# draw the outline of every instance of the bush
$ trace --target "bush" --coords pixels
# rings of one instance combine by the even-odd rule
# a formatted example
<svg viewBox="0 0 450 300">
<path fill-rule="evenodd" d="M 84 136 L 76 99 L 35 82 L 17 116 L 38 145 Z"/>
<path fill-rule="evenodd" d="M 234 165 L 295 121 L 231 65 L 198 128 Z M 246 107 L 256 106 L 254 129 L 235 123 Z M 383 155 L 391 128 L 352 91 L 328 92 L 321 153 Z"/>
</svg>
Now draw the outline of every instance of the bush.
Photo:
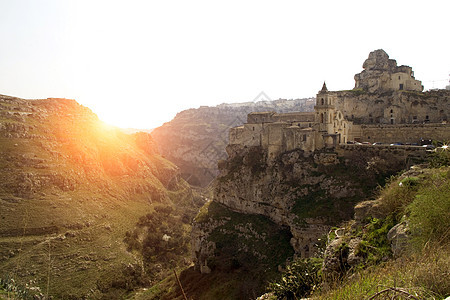
<svg viewBox="0 0 450 300">
<path fill-rule="evenodd" d="M 394 225 L 394 217 L 391 215 L 384 219 L 380 219 L 372 218 L 370 222 L 366 227 L 362 239 L 361 243 L 357 246 L 355 255 L 365 258 L 366 264 L 374 264 L 380 262 L 383 258 L 391 255 L 391 249 L 389 241 L 387 239 L 387 234 Z"/>
<path fill-rule="evenodd" d="M 399 218 L 403 215 L 406 208 L 414 199 L 415 196 L 420 185 L 420 179 L 417 177 L 408 177 L 401 179 L 391 178 L 384 189 L 381 192 L 381 208 L 386 216 L 392 214 Z"/>
<path fill-rule="evenodd" d="M 169 205 L 157 204 L 154 211 L 140 218 L 134 230 L 125 234 L 124 242 L 126 243 L 128 251 L 136 251 L 142 255 L 146 272 L 154 277 L 160 270 L 154 266 L 157 264 L 161 265 L 163 269 L 172 268 L 183 263 L 182 258 L 188 254 L 190 242 L 189 227 L 183 223 L 183 218 L 175 213 L 175 209 Z"/>
<path fill-rule="evenodd" d="M 447 147 L 446 149 L 438 148 L 432 155 L 430 161 L 430 166 L 434 168 L 438 168 L 444 166 L 449 166 L 450 164 L 450 152 Z"/>
<path fill-rule="evenodd" d="M 408 210 L 410 214 L 410 225 L 416 245 L 421 246 L 425 245 L 428 241 L 444 245 L 450 241 L 450 234 L 449 230 L 450 218 L 450 182 L 448 178 L 450 174 L 449 170 L 436 173 L 428 183 L 419 190 L 413 202 L 409 205 Z"/>
<path fill-rule="evenodd" d="M 303 259 L 297 260 L 288 265 L 279 282 L 275 282 L 270 284 L 269 288 L 278 299 L 296 299 L 308 296 L 315 290 L 318 288 L 321 281 L 321 276 L 320 272 L 322 264 L 322 259 L 316 258 L 310 258 L 308 259 Z"/>
</svg>

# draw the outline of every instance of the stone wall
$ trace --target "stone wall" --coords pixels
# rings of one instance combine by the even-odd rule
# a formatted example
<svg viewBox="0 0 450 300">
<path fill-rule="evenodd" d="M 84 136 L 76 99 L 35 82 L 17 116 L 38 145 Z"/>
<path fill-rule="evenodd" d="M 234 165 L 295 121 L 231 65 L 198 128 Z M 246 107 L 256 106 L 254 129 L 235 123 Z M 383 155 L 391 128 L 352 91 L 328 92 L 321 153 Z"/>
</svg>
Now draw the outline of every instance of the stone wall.
<svg viewBox="0 0 450 300">
<path fill-rule="evenodd" d="M 375 142 L 388 143 L 398 142 L 405 143 L 417 143 L 422 139 L 427 139 L 445 141 L 450 141 L 450 124 L 404 124 L 402 125 L 361 125 L 361 132 L 360 141 L 364 142 L 365 141 L 373 143 Z"/>
<path fill-rule="evenodd" d="M 440 123 L 449 119 L 450 103 L 450 91 L 444 90 L 424 92 L 389 92 L 382 94 L 375 94 L 353 91 L 349 91 L 329 92 L 329 97 L 334 100 L 335 109 L 340 111 L 344 114 L 344 118 L 357 124 L 392 124 L 410 124 L 427 122 L 434 123 Z"/>
<path fill-rule="evenodd" d="M 265 112 L 253 112 L 247 115 L 247 124 L 267 123 L 282 122 L 292 122 L 304 124 L 304 126 L 311 125 L 312 122 L 314 122 L 314 112 L 295 112 L 287 113 Z"/>
</svg>

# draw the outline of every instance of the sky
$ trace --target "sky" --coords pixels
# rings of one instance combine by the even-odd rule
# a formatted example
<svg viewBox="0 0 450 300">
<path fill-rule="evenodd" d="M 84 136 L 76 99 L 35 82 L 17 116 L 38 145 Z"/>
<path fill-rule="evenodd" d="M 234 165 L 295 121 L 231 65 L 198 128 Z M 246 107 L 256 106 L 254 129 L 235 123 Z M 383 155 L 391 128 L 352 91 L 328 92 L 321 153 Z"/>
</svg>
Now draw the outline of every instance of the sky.
<svg viewBox="0 0 450 300">
<path fill-rule="evenodd" d="M 271 100 L 314 97 L 325 80 L 329 90 L 344 90 L 354 88 L 354 74 L 361 72 L 363 63 L 371 51 L 382 48 L 400 65 L 412 66 L 417 80 L 422 80 L 425 89 L 444 88 L 448 83 L 450 71 L 450 44 L 448 37 L 450 0 L 406 1 L 401 0 L 355 1 L 284 1 L 212 1 L 178 1 L 22 0 L 0 0 L 0 94 L 29 99 L 54 98 L 74 99 L 94 112 L 105 122 L 120 127 L 146 129 L 157 127 L 171 120 L 179 111 L 204 105 L 213 106 L 221 103 L 252 101 L 263 91 Z"/>
</svg>

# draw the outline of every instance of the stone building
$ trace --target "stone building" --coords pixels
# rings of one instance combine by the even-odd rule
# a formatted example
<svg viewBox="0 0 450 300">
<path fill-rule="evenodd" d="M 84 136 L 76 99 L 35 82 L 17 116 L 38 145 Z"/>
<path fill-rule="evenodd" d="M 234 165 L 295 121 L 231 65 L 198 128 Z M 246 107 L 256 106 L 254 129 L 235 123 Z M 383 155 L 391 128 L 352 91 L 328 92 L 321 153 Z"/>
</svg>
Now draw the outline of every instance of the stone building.
<svg viewBox="0 0 450 300">
<path fill-rule="evenodd" d="M 282 114 L 271 112 L 249 113 L 246 124 L 230 129 L 230 144 L 245 146 L 261 146 L 269 151 L 269 159 L 274 157 L 283 152 L 295 149 L 300 149 L 309 152 L 326 147 L 333 147 L 353 141 L 375 143 L 373 142 L 390 143 L 398 142 L 405 143 L 415 143 L 422 139 L 450 140 L 450 126 L 447 122 L 450 111 L 450 90 L 438 90 L 422 92 L 423 88 L 422 83 L 414 78 L 412 68 L 408 66 L 398 66 L 395 60 L 389 58 L 385 51 L 380 49 L 370 53 L 368 58 L 363 65 L 364 70 L 360 73 L 355 75 L 355 89 L 346 91 L 328 91 L 325 83 L 316 96 L 315 111 L 310 113 L 286 113 Z"/>
</svg>

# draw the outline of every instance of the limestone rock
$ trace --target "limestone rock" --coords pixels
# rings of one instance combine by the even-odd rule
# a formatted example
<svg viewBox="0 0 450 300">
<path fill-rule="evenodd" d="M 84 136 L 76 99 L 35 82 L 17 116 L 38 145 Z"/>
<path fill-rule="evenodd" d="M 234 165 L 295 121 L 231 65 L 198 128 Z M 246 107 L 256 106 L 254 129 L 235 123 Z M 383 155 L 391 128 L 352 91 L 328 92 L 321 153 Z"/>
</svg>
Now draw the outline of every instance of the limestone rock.
<svg viewBox="0 0 450 300">
<path fill-rule="evenodd" d="M 379 93 L 388 91 L 403 90 L 422 91 L 423 87 L 420 81 L 414 79 L 412 68 L 408 66 L 397 66 L 396 60 L 390 59 L 387 53 L 381 48 L 370 53 L 368 58 L 365 61 L 363 65 L 364 70 L 354 76 L 355 82 L 355 89 L 362 89 L 367 91 L 370 93 Z"/>
<path fill-rule="evenodd" d="M 327 245 L 324 255 L 324 259 L 322 269 L 323 274 L 326 282 L 331 282 L 342 275 L 349 269 L 354 266 L 358 265 L 363 259 L 363 258 L 357 255 L 357 248 L 361 242 L 361 238 L 357 237 L 352 237 L 346 232 L 344 235 L 338 236 Z"/>
<path fill-rule="evenodd" d="M 371 217 L 378 218 L 382 218 L 386 216 L 380 208 L 381 204 L 382 203 L 378 200 L 367 200 L 369 201 L 364 201 L 357 204 L 354 208 L 355 213 L 354 218 L 356 222 L 360 223 L 364 222 L 367 218 Z"/>
<path fill-rule="evenodd" d="M 410 236 L 410 232 L 409 227 L 407 222 L 402 222 L 398 224 L 397 224 L 393 227 L 390 230 L 387 235 L 388 240 L 391 244 L 391 248 L 394 256 L 397 257 L 404 252 L 407 245 L 408 245 L 408 241 Z"/>
<path fill-rule="evenodd" d="M 368 59 L 367 58 L 363 64 L 363 69 L 370 71 L 378 70 L 383 71 L 388 71 L 393 72 L 397 66 L 397 64 L 395 60 L 389 58 L 388 54 L 383 50 L 379 49 L 374 51 L 370 52 Z"/>
<path fill-rule="evenodd" d="M 319 154 L 314 156 L 314 159 L 315 163 L 320 164 L 327 165 L 331 165 L 339 163 L 339 162 L 335 153 L 321 153 Z"/>
</svg>

